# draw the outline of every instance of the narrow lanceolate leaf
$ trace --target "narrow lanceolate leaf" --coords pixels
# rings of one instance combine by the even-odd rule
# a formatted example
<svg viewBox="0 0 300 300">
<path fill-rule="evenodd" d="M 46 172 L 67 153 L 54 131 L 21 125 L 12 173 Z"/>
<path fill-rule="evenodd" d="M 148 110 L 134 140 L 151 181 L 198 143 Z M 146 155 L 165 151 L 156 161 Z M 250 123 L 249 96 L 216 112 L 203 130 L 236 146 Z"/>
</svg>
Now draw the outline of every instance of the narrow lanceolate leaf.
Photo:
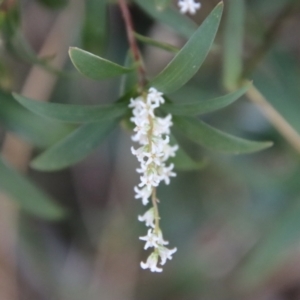
<svg viewBox="0 0 300 300">
<path fill-rule="evenodd" d="M 245 6 L 244 0 L 228 0 L 227 3 L 227 12 L 225 24 L 224 37 L 223 69 L 223 83 L 225 87 L 231 90 L 235 88 L 241 75 L 242 69 L 242 56 L 243 52 L 244 32 L 244 28 Z"/>
<path fill-rule="evenodd" d="M 52 220 L 63 218 L 65 211 L 48 196 L 36 187 L 26 178 L 21 175 L 4 161 L 1 157 L 0 159 L 0 190 L 5 193 L 13 200 L 17 202 L 24 211 L 35 215 L 42 218 Z"/>
<path fill-rule="evenodd" d="M 75 123 L 96 122 L 112 120 L 117 118 L 125 114 L 127 109 L 127 103 L 118 103 L 107 105 L 74 105 L 68 104 L 50 103 L 46 103 L 30 99 L 14 93 L 13 96 L 18 102 L 29 110 L 35 113 L 44 117 L 56 120 L 63 122 Z"/>
<path fill-rule="evenodd" d="M 199 69 L 208 54 L 214 40 L 221 19 L 223 8 L 223 4 L 221 1 L 205 20 L 180 51 L 166 67 L 162 72 L 151 81 L 150 85 L 154 87 L 158 90 L 164 93 L 170 93 L 175 91 L 181 87 L 192 78 Z"/>
<path fill-rule="evenodd" d="M 241 97 L 248 89 L 250 85 L 247 85 L 232 93 L 216 98 L 209 100 L 191 103 L 183 104 L 179 104 L 167 103 L 161 108 L 165 111 L 170 113 L 174 115 L 179 115 L 194 116 L 198 115 L 212 112 L 218 110 L 227 106 L 231 104 Z"/>
<path fill-rule="evenodd" d="M 273 142 L 259 142 L 251 141 L 236 137 L 223 132 L 199 120 L 193 118 L 183 117 L 173 117 L 176 126 L 182 133 L 193 141 L 209 149 L 221 152 L 234 154 L 238 154 L 249 153 L 259 151 L 267 148 L 272 146 Z"/>
<path fill-rule="evenodd" d="M 194 33 L 197 28 L 197 26 L 191 19 L 184 15 L 180 14 L 178 10 L 171 7 L 167 7 L 166 9 L 162 10 L 157 10 L 156 6 L 154 1 L 146 0 L 135 0 L 136 3 L 148 14 L 155 19 L 167 25 L 183 36 L 188 38 Z"/>
<path fill-rule="evenodd" d="M 137 72 L 130 72 L 132 73 L 125 74 L 122 76 L 120 86 L 120 90 L 119 94 L 121 95 L 125 95 L 126 94 L 131 92 L 129 91 L 135 90 L 138 83 L 138 76 Z M 124 63 L 125 67 L 129 66 L 134 64 L 134 59 L 131 50 L 128 50 Z"/>
<path fill-rule="evenodd" d="M 22 138 L 28 141 L 32 144 L 39 147 L 47 147 L 53 144 L 68 134 L 74 129 L 72 124 L 64 124 L 53 121 L 39 116 L 33 113 L 26 109 L 14 100 L 11 94 L 0 91 L 0 125 L 5 127 L 9 131 L 13 132 Z"/>
<path fill-rule="evenodd" d="M 97 80 L 101 80 L 116 77 L 134 70 L 133 68 L 127 68 L 110 61 L 78 48 L 70 48 L 69 53 L 72 62 L 78 71 L 84 75 L 92 79 Z"/>
<path fill-rule="evenodd" d="M 31 164 L 33 168 L 40 170 L 48 171 L 52 171 L 62 169 L 70 166 L 75 164 L 83 159 L 99 146 L 113 128 L 116 122 L 111 122 L 105 123 L 101 122 L 99 123 L 90 123 L 83 125 L 76 130 L 64 139 L 43 153 L 33 160 Z"/>
</svg>

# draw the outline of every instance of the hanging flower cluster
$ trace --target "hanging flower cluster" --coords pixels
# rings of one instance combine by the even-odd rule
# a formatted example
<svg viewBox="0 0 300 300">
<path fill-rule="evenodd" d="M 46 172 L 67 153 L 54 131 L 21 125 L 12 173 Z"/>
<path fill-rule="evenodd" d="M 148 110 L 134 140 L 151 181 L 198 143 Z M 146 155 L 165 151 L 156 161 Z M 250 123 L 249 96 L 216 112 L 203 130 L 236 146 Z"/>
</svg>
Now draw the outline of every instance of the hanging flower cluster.
<svg viewBox="0 0 300 300">
<path fill-rule="evenodd" d="M 138 220 L 145 223 L 146 227 L 150 227 L 148 234 L 140 239 L 146 242 L 144 249 L 154 248 L 154 250 L 145 263 L 141 261 L 141 266 L 144 270 L 148 268 L 153 272 L 162 272 L 162 268 L 156 267 L 160 257 L 160 264 L 164 265 L 167 259 L 172 259 L 172 255 L 178 250 L 164 247 L 169 243 L 163 239 L 163 235 L 159 225 L 158 199 L 156 197 L 156 189 L 162 180 L 166 184 L 170 184 L 170 178 L 177 175 L 173 172 L 174 164 L 167 165 L 166 162 L 169 157 L 173 157 L 178 148 L 177 144 L 172 147 L 169 143 L 170 128 L 172 125 L 172 116 L 168 115 L 163 118 L 155 116 L 154 111 L 165 101 L 161 93 L 154 88 L 150 88 L 148 93 L 131 100 L 129 106 L 132 110 L 133 116 L 131 120 L 135 125 L 134 131 L 136 132 L 132 137 L 133 141 L 138 142 L 141 146 L 137 149 L 131 148 L 133 155 L 135 155 L 140 163 L 140 168 L 136 171 L 141 174 L 139 186 L 134 187 L 135 199 L 140 199 L 145 206 L 149 203 L 149 198 L 151 198 L 152 206 L 143 216 L 139 216 Z"/>
<path fill-rule="evenodd" d="M 197 10 L 201 8 L 201 3 L 199 3 L 194 0 L 179 0 L 178 3 L 179 8 L 180 6 L 180 11 L 182 14 L 189 13 L 193 15 L 195 14 Z"/>
</svg>

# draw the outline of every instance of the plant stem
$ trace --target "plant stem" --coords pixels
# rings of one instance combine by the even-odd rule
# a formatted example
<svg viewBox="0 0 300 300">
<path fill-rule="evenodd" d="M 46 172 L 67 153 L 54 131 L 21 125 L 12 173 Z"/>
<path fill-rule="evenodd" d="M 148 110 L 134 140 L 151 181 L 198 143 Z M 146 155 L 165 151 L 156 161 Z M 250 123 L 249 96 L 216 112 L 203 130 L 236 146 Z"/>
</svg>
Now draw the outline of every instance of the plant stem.
<svg viewBox="0 0 300 300">
<path fill-rule="evenodd" d="M 156 188 L 153 188 L 152 195 L 152 202 L 154 210 L 155 222 L 155 233 L 158 234 L 159 228 L 159 221 L 160 217 L 159 216 L 159 212 L 157 202 L 156 192 Z"/>
<path fill-rule="evenodd" d="M 153 206 L 154 212 L 155 226 L 154 231 L 158 236 L 159 230 L 159 218 L 160 220 L 158 206 L 157 204 L 156 189 L 157 188 L 153 187 L 152 190 L 151 198 Z M 148 134 L 149 148 L 150 153 L 152 149 L 152 144 L 153 126 L 154 128 L 153 120 L 151 116 L 148 116 L 149 124 L 150 122 L 150 126 L 147 136 Z M 144 94 L 144 100 L 146 103 L 146 97 Z"/>
<path fill-rule="evenodd" d="M 137 64 L 138 68 L 137 70 L 138 74 L 139 86 L 141 90 L 142 91 L 146 84 L 146 73 L 137 43 L 135 36 L 133 23 L 132 20 L 130 12 L 127 5 L 126 0 L 118 0 L 121 11 L 124 19 L 127 35 L 129 45 L 133 55 L 134 60 Z"/>
<path fill-rule="evenodd" d="M 261 109 L 263 113 L 267 118 L 273 125 L 297 152 L 300 153 L 300 137 L 298 133 L 273 107 L 253 85 L 246 94 L 249 99 L 250 100 L 258 105 Z"/>
</svg>

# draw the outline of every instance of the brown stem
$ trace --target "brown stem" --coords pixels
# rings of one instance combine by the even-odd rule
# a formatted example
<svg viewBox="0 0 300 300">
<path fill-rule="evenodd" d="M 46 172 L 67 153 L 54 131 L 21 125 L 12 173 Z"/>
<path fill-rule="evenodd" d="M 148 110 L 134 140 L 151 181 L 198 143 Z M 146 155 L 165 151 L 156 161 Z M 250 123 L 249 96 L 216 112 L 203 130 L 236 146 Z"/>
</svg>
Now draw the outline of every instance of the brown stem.
<svg viewBox="0 0 300 300">
<path fill-rule="evenodd" d="M 146 84 L 146 73 L 143 64 L 139 49 L 137 43 L 134 33 L 134 28 L 130 12 L 127 5 L 126 0 L 119 0 L 119 4 L 124 20 L 126 28 L 127 36 L 130 48 L 132 52 L 133 56 L 134 59 L 138 66 L 138 68 L 139 86 L 142 90 Z"/>
</svg>

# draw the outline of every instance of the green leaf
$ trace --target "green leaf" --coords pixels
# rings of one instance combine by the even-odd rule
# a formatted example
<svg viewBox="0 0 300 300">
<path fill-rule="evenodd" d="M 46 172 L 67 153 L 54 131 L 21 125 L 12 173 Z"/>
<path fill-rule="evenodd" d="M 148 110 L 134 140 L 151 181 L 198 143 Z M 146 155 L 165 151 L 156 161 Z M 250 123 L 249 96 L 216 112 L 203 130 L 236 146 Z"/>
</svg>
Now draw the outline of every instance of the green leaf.
<svg viewBox="0 0 300 300">
<path fill-rule="evenodd" d="M 101 122 L 99 123 L 90 123 L 83 125 L 77 129 L 64 139 L 56 144 L 54 146 L 47 150 L 32 161 L 31 166 L 36 169 L 46 171 L 51 171 L 63 169 L 75 164 L 83 159 L 99 146 L 116 124 L 116 122 L 109 122 L 105 123 Z"/>
<path fill-rule="evenodd" d="M 137 72 L 130 72 L 132 73 L 125 74 L 122 76 L 120 86 L 120 95 L 125 95 L 126 93 L 130 93 L 130 91 L 135 90 L 137 90 L 136 89 L 138 82 L 138 76 Z M 134 64 L 134 59 L 131 51 L 129 50 L 128 49 L 124 64 L 125 66 L 126 67 Z"/>
<path fill-rule="evenodd" d="M 51 145 L 71 132 L 74 128 L 73 126 L 56 122 L 39 116 L 29 111 L 23 107 L 15 101 L 11 94 L 0 91 L 0 124 L 4 126 L 8 130 L 13 132 L 22 138 L 39 147 L 46 147 Z"/>
<path fill-rule="evenodd" d="M 107 28 L 107 22 L 106 18 L 107 12 L 107 0 L 88 0 L 90 1 L 85 1 L 86 9 L 85 13 L 85 17 L 82 34 L 83 43 L 84 49 L 85 49 L 98 55 L 102 54 L 103 50 L 106 46 Z"/>
<path fill-rule="evenodd" d="M 245 6 L 244 0 L 228 0 L 227 3 L 227 13 L 226 17 L 224 34 L 223 69 L 223 83 L 226 88 L 230 90 L 235 89 L 241 76 L 242 68 L 243 41 L 244 37 L 244 28 Z"/>
<path fill-rule="evenodd" d="M 250 141 L 236 137 L 232 136 L 217 129 L 199 120 L 191 118 L 185 117 L 173 117 L 174 121 L 177 128 L 179 128 L 181 132 L 193 141 L 209 149 L 221 152 L 234 154 L 238 154 L 249 153 L 259 151 L 270 147 L 274 144 L 271 142 L 260 142 Z"/>
<path fill-rule="evenodd" d="M 165 68 L 162 72 L 151 81 L 150 85 L 155 88 L 164 93 L 169 93 L 173 92 L 181 87 L 193 77 L 204 61 L 211 47 L 219 25 L 223 9 L 223 4 L 221 1 L 205 20 L 180 51 Z"/>
<path fill-rule="evenodd" d="M 168 6 L 169 4 L 170 6 L 171 0 L 155 0 L 155 3 L 157 10 L 161 11 L 167 8 Z"/>
<path fill-rule="evenodd" d="M 191 19 L 184 15 L 180 14 L 178 10 L 171 7 L 169 7 L 162 11 L 157 11 L 154 1 L 144 0 L 135 0 L 136 3 L 148 14 L 155 19 L 167 25 L 172 28 L 177 32 L 187 38 L 188 38 L 194 33 L 197 28 L 197 26 Z"/>
<path fill-rule="evenodd" d="M 14 98 L 22 105 L 31 111 L 35 113 L 44 117 L 56 120 L 63 122 L 78 123 L 108 121 L 120 117 L 126 113 L 127 109 L 127 103 L 118 103 L 107 105 L 75 105 L 69 104 L 51 103 L 47 103 L 30 99 L 17 94 L 13 93 Z"/>
<path fill-rule="evenodd" d="M 135 35 L 136 39 L 145 44 L 153 46 L 160 49 L 165 50 L 169 52 L 178 53 L 179 51 L 180 50 L 176 47 L 169 44 L 158 41 L 145 36 L 141 35 L 137 33 L 135 33 Z"/>
<path fill-rule="evenodd" d="M 20 174 L 10 166 L 0 157 L 0 189 L 6 193 L 14 200 L 27 212 L 48 220 L 54 220 L 62 218 L 65 214 L 65 211 L 48 196 L 41 191 L 36 187 L 27 179 Z"/>
<path fill-rule="evenodd" d="M 133 68 L 126 68 L 115 63 L 78 48 L 74 48 L 70 47 L 69 54 L 73 64 L 79 72 L 88 77 L 95 80 L 101 80 L 116 77 L 134 70 Z"/>
<path fill-rule="evenodd" d="M 190 103 L 186 104 L 179 104 L 167 103 L 162 106 L 162 109 L 174 115 L 178 115 L 195 116 L 201 114 L 209 113 L 218 110 L 227 106 L 231 104 L 241 97 L 248 89 L 250 85 L 249 84 L 236 91 L 232 93 L 216 98 L 199 102 Z"/>
</svg>

